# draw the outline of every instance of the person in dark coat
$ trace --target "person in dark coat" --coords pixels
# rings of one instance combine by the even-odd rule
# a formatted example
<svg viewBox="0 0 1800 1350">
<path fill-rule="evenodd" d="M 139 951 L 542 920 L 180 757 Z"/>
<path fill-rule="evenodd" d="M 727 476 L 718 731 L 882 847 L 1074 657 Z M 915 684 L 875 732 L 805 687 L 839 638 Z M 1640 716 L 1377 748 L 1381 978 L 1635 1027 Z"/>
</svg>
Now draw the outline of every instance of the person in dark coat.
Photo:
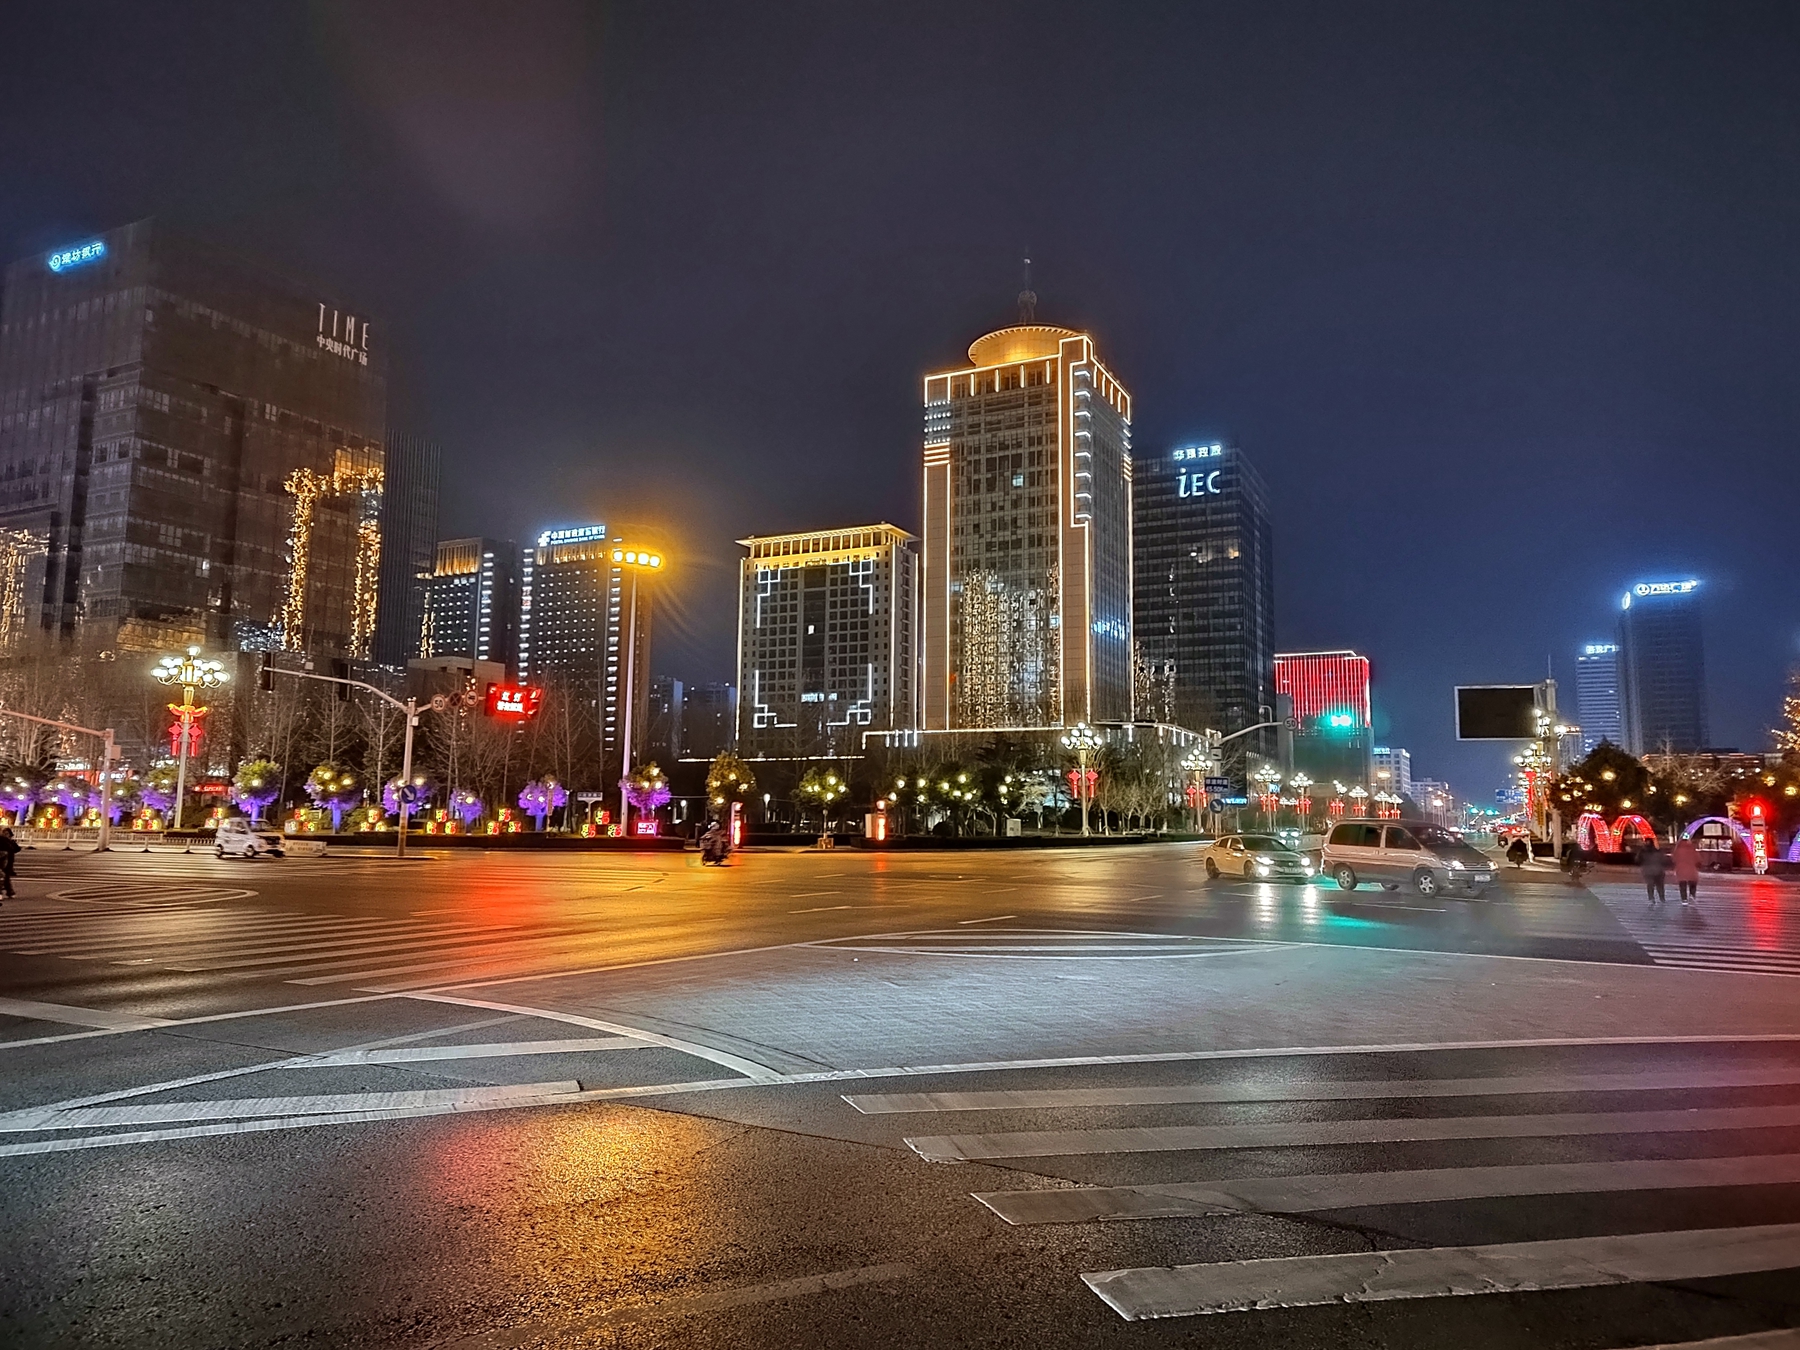
<svg viewBox="0 0 1800 1350">
<path fill-rule="evenodd" d="M 1687 906 L 1694 904 L 1700 875 L 1700 861 L 1698 848 L 1692 838 L 1682 837 L 1673 846 L 1671 859 L 1682 905 Z"/>
<path fill-rule="evenodd" d="M 1658 847 L 1651 843 L 1644 848 L 1639 859 L 1640 871 L 1646 885 L 1649 904 L 1653 906 L 1666 902 L 1666 859 Z"/>
<path fill-rule="evenodd" d="M 16 858 L 21 849 L 14 836 L 10 826 L 0 826 L 0 895 L 7 899 L 14 898 L 15 894 L 13 883 L 16 870 Z"/>
</svg>

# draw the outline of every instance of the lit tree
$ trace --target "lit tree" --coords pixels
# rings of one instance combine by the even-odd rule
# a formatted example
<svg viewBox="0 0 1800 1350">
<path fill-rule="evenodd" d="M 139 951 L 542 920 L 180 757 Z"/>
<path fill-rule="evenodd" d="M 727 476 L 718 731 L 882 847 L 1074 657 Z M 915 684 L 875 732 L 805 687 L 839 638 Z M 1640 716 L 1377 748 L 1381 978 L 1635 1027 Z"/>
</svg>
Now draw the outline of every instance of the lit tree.
<svg viewBox="0 0 1800 1350">
<path fill-rule="evenodd" d="M 46 781 L 46 775 L 33 765 L 16 763 L 9 766 L 0 778 L 0 806 L 12 812 L 17 823 L 23 824 L 32 805 L 37 801 Z"/>
<path fill-rule="evenodd" d="M 748 764 L 733 752 L 727 751 L 715 757 L 709 768 L 706 781 L 706 791 L 710 805 L 723 811 L 733 802 L 748 801 L 756 786 L 756 779 Z"/>
<path fill-rule="evenodd" d="M 846 778 L 834 769 L 816 766 L 808 769 L 802 777 L 797 791 L 803 803 L 819 810 L 822 830 L 828 831 L 850 791 Z"/>
<path fill-rule="evenodd" d="M 305 785 L 305 791 L 319 809 L 327 810 L 331 813 L 333 834 L 341 830 L 343 815 L 362 801 L 363 789 L 360 775 L 340 764 L 324 763 L 317 766 L 309 776 Z"/>
<path fill-rule="evenodd" d="M 141 797 L 145 807 L 165 815 L 173 808 L 178 779 L 177 765 L 168 763 L 155 766 L 142 778 Z"/>
<path fill-rule="evenodd" d="M 543 832 L 547 818 L 552 811 L 566 803 L 568 796 L 567 792 L 551 774 L 526 783 L 518 795 L 518 802 L 521 809 L 534 819 L 538 831 Z"/>
<path fill-rule="evenodd" d="M 465 789 L 461 789 L 450 794 L 449 809 L 461 822 L 466 831 L 481 817 L 485 808 L 482 800 L 475 792 Z"/>
<path fill-rule="evenodd" d="M 276 801 L 281 792 L 281 770 L 279 765 L 266 758 L 257 758 L 242 762 L 233 778 L 232 797 L 238 804 L 248 809 L 253 821 L 260 821 L 264 810 Z"/>
<path fill-rule="evenodd" d="M 1800 754 L 1800 667 L 1790 673 L 1789 691 L 1783 701 L 1783 726 L 1775 729 L 1773 733 L 1777 747 L 1790 754 Z"/>
<path fill-rule="evenodd" d="M 666 777 L 655 762 L 651 761 L 640 766 L 620 783 L 628 804 L 642 815 L 652 815 L 671 800 L 671 791 Z"/>
<path fill-rule="evenodd" d="M 428 774 L 415 770 L 410 780 L 413 791 L 410 816 L 416 818 L 424 802 L 434 794 L 435 786 Z M 397 816 L 400 812 L 399 789 L 403 780 L 397 775 L 384 784 L 381 801 L 384 808 L 389 814 Z"/>
<path fill-rule="evenodd" d="M 51 801 L 62 807 L 65 821 L 73 825 L 85 810 L 93 790 L 85 780 L 71 775 L 61 774 L 49 780 L 41 792 L 42 799 Z"/>
</svg>

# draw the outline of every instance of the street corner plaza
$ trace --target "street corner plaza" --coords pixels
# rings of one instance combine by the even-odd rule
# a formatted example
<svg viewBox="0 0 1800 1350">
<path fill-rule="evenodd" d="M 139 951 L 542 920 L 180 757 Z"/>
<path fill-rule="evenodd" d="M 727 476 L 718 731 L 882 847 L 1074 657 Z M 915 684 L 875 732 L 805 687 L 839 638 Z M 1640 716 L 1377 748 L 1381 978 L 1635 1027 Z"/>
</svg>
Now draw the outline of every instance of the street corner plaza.
<svg viewBox="0 0 1800 1350">
<path fill-rule="evenodd" d="M 740 852 L 718 869 L 687 853 L 217 859 L 200 853 L 27 851 L 0 920 L 0 1342 L 8 1346 L 998 1346 L 1759 1347 L 1800 1345 L 1800 886 L 1772 878 L 1709 877 L 1696 907 L 1648 907 L 1634 874 L 1602 868 L 1576 887 L 1548 868 L 1507 869 L 1481 901 L 1207 877 L 1196 845 L 950 853 Z"/>
</svg>

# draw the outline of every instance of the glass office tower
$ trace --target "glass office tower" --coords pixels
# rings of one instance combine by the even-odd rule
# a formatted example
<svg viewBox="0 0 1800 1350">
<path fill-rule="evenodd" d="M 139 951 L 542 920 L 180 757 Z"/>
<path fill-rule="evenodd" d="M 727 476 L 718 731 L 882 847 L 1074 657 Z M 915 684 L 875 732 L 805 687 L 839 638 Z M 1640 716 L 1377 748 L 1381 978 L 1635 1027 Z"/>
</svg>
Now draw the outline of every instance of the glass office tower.
<svg viewBox="0 0 1800 1350">
<path fill-rule="evenodd" d="M 460 656 L 503 664 L 511 675 L 519 668 L 520 579 L 519 553 L 513 541 L 476 537 L 437 542 L 433 568 L 423 579 L 424 605 L 417 655 L 423 658 Z"/>
<path fill-rule="evenodd" d="M 1135 457 L 1133 472 L 1135 587 L 1134 629 L 1138 650 L 1137 717 L 1230 733 L 1264 720 L 1258 710 L 1275 706 L 1272 544 L 1268 492 L 1259 474 L 1237 448 L 1216 443 L 1180 446 L 1165 454 Z M 1245 738 L 1256 753 L 1271 754 L 1276 738 L 1272 729 Z"/>
<path fill-rule="evenodd" d="M 12 264 L 7 269 L 0 315 L 0 528 L 36 541 L 18 595 L 20 629 L 92 636 L 109 647 L 156 648 L 199 642 L 212 647 L 278 647 L 366 657 L 375 633 L 386 402 L 382 346 L 370 321 L 332 298 L 175 235 L 146 219 Z"/>
<path fill-rule="evenodd" d="M 1124 721 L 1133 717 L 1130 395 L 1100 361 L 1092 337 L 1072 330 L 1027 322 L 986 335 L 969 347 L 970 366 L 929 375 L 924 382 L 924 522 L 922 568 L 923 728 L 930 730 L 1060 726 L 1085 721 Z"/>
<path fill-rule="evenodd" d="M 1604 740 L 1622 748 L 1626 744 L 1621 705 L 1620 672 L 1620 644 L 1614 643 L 1586 643 L 1577 657 L 1576 668 L 1577 716 L 1581 730 L 1583 753 L 1589 753 Z"/>
<path fill-rule="evenodd" d="M 1669 750 L 1680 753 L 1702 749 L 1709 744 L 1699 580 L 1637 582 L 1623 596 L 1619 629 L 1621 700 L 1627 749 L 1636 755 Z"/>
</svg>

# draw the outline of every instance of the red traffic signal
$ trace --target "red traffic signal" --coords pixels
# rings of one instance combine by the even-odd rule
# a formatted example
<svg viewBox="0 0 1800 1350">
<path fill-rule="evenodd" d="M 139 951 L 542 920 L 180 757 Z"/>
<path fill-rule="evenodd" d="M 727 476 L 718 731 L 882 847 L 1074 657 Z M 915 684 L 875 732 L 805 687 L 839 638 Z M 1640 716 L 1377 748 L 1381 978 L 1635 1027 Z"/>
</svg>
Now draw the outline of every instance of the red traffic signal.
<svg viewBox="0 0 1800 1350">
<path fill-rule="evenodd" d="M 487 716 L 518 720 L 530 718 L 539 712 L 543 698 L 543 689 L 534 686 L 489 683 L 486 690 L 484 710 Z"/>
</svg>

